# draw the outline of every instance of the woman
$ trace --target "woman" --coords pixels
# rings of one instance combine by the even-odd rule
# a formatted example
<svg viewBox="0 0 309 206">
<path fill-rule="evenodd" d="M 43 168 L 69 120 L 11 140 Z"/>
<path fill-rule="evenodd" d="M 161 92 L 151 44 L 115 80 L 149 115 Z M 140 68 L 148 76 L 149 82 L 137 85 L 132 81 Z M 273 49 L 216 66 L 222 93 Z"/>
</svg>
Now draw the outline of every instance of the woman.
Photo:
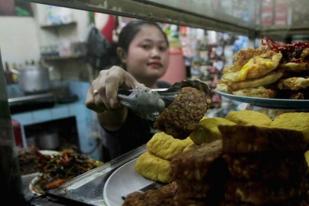
<svg viewBox="0 0 309 206">
<path fill-rule="evenodd" d="M 152 137 L 151 128 L 152 123 L 136 116 L 133 112 L 119 104 L 117 97 L 117 92 L 120 87 L 133 88 L 145 85 L 150 88 L 168 87 L 170 85 L 157 79 L 163 76 L 167 69 L 169 60 L 168 50 L 169 44 L 166 35 L 158 25 L 152 22 L 140 21 L 132 21 L 125 26 L 120 33 L 116 51 L 122 66 L 113 66 L 109 69 L 100 71 L 99 75 L 92 83 L 92 85 L 88 92 L 87 96 L 86 105 L 92 105 L 91 108 L 97 112 L 99 121 L 103 129 L 103 160 L 108 160 L 128 151 L 147 142 Z"/>
</svg>

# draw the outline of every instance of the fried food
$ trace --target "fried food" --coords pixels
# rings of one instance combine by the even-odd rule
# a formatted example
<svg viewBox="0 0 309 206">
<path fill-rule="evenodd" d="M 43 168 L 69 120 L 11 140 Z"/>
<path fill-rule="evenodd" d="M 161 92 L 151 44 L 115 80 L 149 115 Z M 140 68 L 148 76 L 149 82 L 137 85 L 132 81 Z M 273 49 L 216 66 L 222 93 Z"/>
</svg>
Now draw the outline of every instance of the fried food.
<svg viewBox="0 0 309 206">
<path fill-rule="evenodd" d="M 263 48 L 254 49 L 252 48 L 247 48 L 249 49 L 245 49 L 241 50 L 235 54 L 234 59 L 234 64 L 231 66 L 227 68 L 225 68 L 223 72 L 226 73 L 239 71 L 250 59 L 254 57 L 262 54 L 266 52 L 267 51 Z"/>
<path fill-rule="evenodd" d="M 47 191 L 47 190 L 56 188 L 72 178 L 84 173 L 101 165 L 102 165 L 102 162 L 91 159 L 87 155 L 80 154 L 75 151 L 71 149 L 67 149 L 62 151 L 60 155 L 47 156 L 43 157 L 45 158 L 44 163 L 40 161 L 39 172 L 43 175 L 40 175 L 38 181 L 34 186 L 38 186 L 40 190 Z"/>
<path fill-rule="evenodd" d="M 280 128 L 289 129 L 297 131 L 302 132 L 305 138 L 306 143 L 308 144 L 309 142 L 309 113 L 307 112 L 290 112 L 288 113 L 284 113 L 280 115 L 279 115 L 271 122 L 270 126 L 276 128 Z"/>
<path fill-rule="evenodd" d="M 223 69 L 223 77 L 217 85 L 218 90 L 238 95 L 268 98 L 282 98 L 305 99 L 309 98 L 303 92 L 299 90 L 308 88 L 308 82 L 306 81 L 309 70 L 309 42 L 299 42 L 288 44 L 273 41 L 269 39 L 262 39 L 262 48 L 244 50 L 236 54 L 234 64 Z M 288 90 L 295 91 L 300 91 L 297 93 L 289 94 L 285 94 Z M 265 89 L 258 89 L 258 87 L 268 87 Z M 285 91 L 278 91 L 280 89 Z"/>
<path fill-rule="evenodd" d="M 275 97 L 276 93 L 275 91 L 271 89 L 267 89 L 267 88 L 260 86 L 262 87 L 253 88 L 243 89 L 235 91 L 232 92 L 232 94 L 239 96 L 245 96 L 258 97 L 267 98 L 271 98 Z"/>
<path fill-rule="evenodd" d="M 217 140 L 211 143 L 200 145 L 196 149 L 188 151 L 178 155 L 172 159 L 171 163 L 172 171 L 172 175 L 173 179 L 180 179 L 195 180 L 197 181 L 202 180 L 208 175 L 210 170 L 213 170 L 214 168 L 221 167 L 220 163 L 214 163 L 221 157 L 222 153 L 222 140 Z M 220 168 L 223 172 L 224 169 Z"/>
<path fill-rule="evenodd" d="M 171 181 L 171 165 L 170 161 L 165 160 L 155 156 L 148 152 L 146 152 L 139 156 L 138 158 L 135 165 L 135 170 L 141 175 L 145 177 L 154 181 L 158 181 L 163 183 L 167 183 Z"/>
<path fill-rule="evenodd" d="M 233 155 L 227 154 L 223 155 L 223 159 L 227 162 L 229 171 L 232 177 L 233 178 L 238 179 L 247 180 L 282 182 L 288 183 L 289 182 L 297 182 L 301 181 L 307 169 L 307 166 L 303 156 L 304 156 L 302 152 L 297 152 L 295 153 L 261 153 L 246 155 Z"/>
<path fill-rule="evenodd" d="M 181 180 L 176 180 L 177 186 L 177 196 L 179 196 L 182 198 L 207 198 L 209 192 L 211 188 L 210 184 L 204 181 L 190 181 L 183 179 L 179 179 Z"/>
<path fill-rule="evenodd" d="M 302 62 L 298 63 L 294 62 L 286 62 L 288 63 L 280 64 L 280 68 L 284 70 L 284 71 L 291 72 L 299 72 L 308 71 L 309 69 L 309 63 L 307 62 Z"/>
<path fill-rule="evenodd" d="M 155 189 L 149 190 L 143 193 L 141 192 L 135 192 L 128 195 L 125 199 L 123 206 L 174 206 L 174 196 L 176 192 L 176 185 L 175 183 L 171 183 L 169 184 L 164 186 L 158 189 Z"/>
<path fill-rule="evenodd" d="M 241 111 L 233 111 L 229 112 L 225 118 L 240 125 L 248 125 L 265 126 L 269 126 L 272 121 L 268 116 L 260 112 L 255 111 L 251 110 L 243 110 Z"/>
<path fill-rule="evenodd" d="M 304 154 L 307 165 L 309 168 L 309 150 L 304 153 L 306 154 Z"/>
<path fill-rule="evenodd" d="M 149 152 L 156 156 L 166 160 L 170 160 L 176 155 L 184 151 L 184 149 L 193 143 L 191 139 L 187 138 L 183 140 L 176 139 L 169 135 L 163 132 L 158 132 L 149 140 L 147 144 L 147 148 L 148 152 Z"/>
<path fill-rule="evenodd" d="M 214 118 L 204 118 L 201 120 L 200 121 L 199 126 L 191 133 L 189 137 L 191 138 L 194 143 L 199 145 L 203 143 L 209 143 L 215 140 L 221 139 L 222 137 L 220 132 L 218 128 L 219 125 L 235 125 L 235 123 L 231 121 L 224 118 L 216 117 Z"/>
<path fill-rule="evenodd" d="M 174 138 L 183 139 L 189 136 L 190 133 L 197 127 L 200 120 L 205 114 L 207 110 L 208 106 L 208 101 L 205 92 L 192 87 L 183 87 L 180 91 L 174 100 L 160 115 L 154 124 L 155 128 L 156 128 L 168 134 L 173 136 Z"/>
<path fill-rule="evenodd" d="M 282 89 L 286 89 L 295 91 L 297 90 L 309 88 L 309 77 L 305 78 L 301 77 L 290 77 L 292 78 L 282 79 L 278 84 L 278 88 L 282 90 Z"/>
<path fill-rule="evenodd" d="M 228 83 L 228 88 L 229 86 L 230 90 L 234 91 L 247 88 L 255 88 L 257 87 L 269 85 L 276 82 L 283 76 L 283 72 L 281 71 L 273 71 L 267 75 L 257 79 L 247 80 L 239 82 L 232 83 Z"/>
<path fill-rule="evenodd" d="M 252 57 L 246 64 L 242 66 L 240 70 L 235 72 L 228 72 L 223 74 L 222 79 L 225 81 L 234 82 L 238 82 L 247 80 L 256 79 L 260 78 L 271 72 L 277 68 L 282 57 L 282 54 L 271 51 L 268 51 L 258 56 Z"/>
<path fill-rule="evenodd" d="M 226 186 L 225 200 L 233 202 L 239 202 L 248 203 L 254 205 L 276 205 L 281 203 L 285 203 L 287 201 L 299 198 L 303 192 L 299 182 L 291 184 L 284 184 L 286 183 L 277 184 L 266 182 L 241 181 L 229 180 Z"/>
<path fill-rule="evenodd" d="M 306 148 L 306 144 L 304 136 L 300 131 L 293 130 L 280 128 L 260 127 L 254 126 L 237 125 L 233 126 L 219 126 L 219 129 L 223 137 L 223 151 L 226 153 L 239 153 L 241 154 L 259 152 L 304 152 Z"/>
</svg>

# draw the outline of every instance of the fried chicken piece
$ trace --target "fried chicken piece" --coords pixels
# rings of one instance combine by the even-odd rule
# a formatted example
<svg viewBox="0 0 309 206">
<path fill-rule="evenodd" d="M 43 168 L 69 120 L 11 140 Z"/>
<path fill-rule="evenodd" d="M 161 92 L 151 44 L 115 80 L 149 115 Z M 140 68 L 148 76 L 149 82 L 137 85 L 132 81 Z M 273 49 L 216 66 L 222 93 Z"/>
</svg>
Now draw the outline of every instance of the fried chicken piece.
<svg viewBox="0 0 309 206">
<path fill-rule="evenodd" d="M 168 134 L 173 136 L 174 138 L 183 139 L 189 136 L 190 133 L 197 127 L 200 120 L 205 114 L 208 108 L 208 100 L 205 92 L 192 87 L 183 87 L 172 103 L 162 112 L 154 124 L 155 128 L 156 128 Z"/>
<path fill-rule="evenodd" d="M 267 88 L 260 86 L 262 87 L 253 88 L 243 89 L 235 91 L 232 92 L 232 94 L 240 96 L 247 96 L 256 97 L 267 98 L 271 98 L 275 97 L 276 93 L 275 91 L 271 89 L 267 89 Z"/>
<path fill-rule="evenodd" d="M 223 139 L 223 151 L 226 153 L 235 153 L 242 154 L 260 152 L 300 152 L 305 151 L 306 147 L 305 139 L 303 134 L 299 131 L 288 129 L 275 128 L 263 127 L 252 126 L 238 125 L 233 126 L 219 126 L 219 129 L 222 135 Z"/>
<path fill-rule="evenodd" d="M 307 170 L 307 166 L 302 152 L 290 153 L 274 153 L 260 153 L 248 155 L 231 155 L 227 154 L 223 155 L 223 158 L 227 163 L 231 176 L 237 179 L 250 180 L 274 181 L 283 182 L 293 182 L 300 181 L 305 175 Z"/>
<path fill-rule="evenodd" d="M 285 89 L 292 90 L 296 91 L 297 90 L 309 88 L 309 77 L 305 78 L 301 77 L 290 77 L 292 78 L 282 79 L 278 84 L 278 88 L 282 90 Z"/>
</svg>

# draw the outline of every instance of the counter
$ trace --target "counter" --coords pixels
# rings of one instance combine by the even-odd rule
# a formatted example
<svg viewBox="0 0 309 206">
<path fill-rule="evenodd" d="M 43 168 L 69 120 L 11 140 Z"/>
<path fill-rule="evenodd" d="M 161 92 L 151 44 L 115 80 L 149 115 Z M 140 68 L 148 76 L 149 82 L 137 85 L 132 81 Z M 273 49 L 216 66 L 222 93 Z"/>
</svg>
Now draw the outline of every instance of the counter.
<svg viewBox="0 0 309 206">
<path fill-rule="evenodd" d="M 31 125 L 71 117 L 75 117 L 77 129 L 78 136 L 78 140 L 80 148 L 83 153 L 87 153 L 92 150 L 96 145 L 96 140 L 93 136 L 93 129 L 97 123 L 95 120 L 96 118 L 95 113 L 86 108 L 84 103 L 89 86 L 89 82 L 73 81 L 69 81 L 62 83 L 68 85 L 70 92 L 78 96 L 78 100 L 74 102 L 62 104 L 56 104 L 52 107 L 48 108 L 43 108 L 31 111 L 27 111 L 22 113 L 18 113 L 11 115 L 11 119 L 18 121 L 21 125 L 23 146 L 27 148 L 27 144 L 25 132 L 25 127 Z M 100 155 L 100 151 L 97 150 L 90 154 L 91 157 L 95 159 L 99 159 Z M 8 88 L 8 93 L 10 93 L 10 88 Z"/>
<path fill-rule="evenodd" d="M 36 197 L 29 191 L 28 187 L 31 180 L 34 176 L 24 176 L 23 179 L 25 195 L 28 200 L 33 205 L 46 205 L 48 202 L 48 205 L 88 205 L 107 206 L 103 198 L 103 190 L 105 183 L 112 172 L 119 167 L 127 162 L 136 158 L 146 150 L 145 144 L 110 161 L 99 167 L 89 171 L 75 178 L 56 189 L 48 191 L 47 196 Z"/>
</svg>

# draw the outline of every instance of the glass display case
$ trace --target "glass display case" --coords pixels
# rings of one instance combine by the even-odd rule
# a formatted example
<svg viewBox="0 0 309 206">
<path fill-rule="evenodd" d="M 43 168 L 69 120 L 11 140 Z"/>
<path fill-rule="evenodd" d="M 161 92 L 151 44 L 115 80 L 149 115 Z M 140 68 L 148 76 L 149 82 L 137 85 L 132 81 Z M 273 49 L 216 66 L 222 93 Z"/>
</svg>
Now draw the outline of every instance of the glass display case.
<svg viewBox="0 0 309 206">
<path fill-rule="evenodd" d="M 77 0 L 67 0 L 63 1 L 57 0 L 31 0 L 31 2 L 61 6 L 72 8 L 112 14 L 146 19 L 195 27 L 218 31 L 232 32 L 239 33 L 254 37 L 265 36 L 275 36 L 280 37 L 288 35 L 305 35 L 309 33 L 309 24 L 308 15 L 309 2 L 305 0 L 257 0 L 220 0 L 192 0 L 188 1 L 184 0 L 96 0 L 89 1 Z"/>
<path fill-rule="evenodd" d="M 229 32 L 246 35 L 253 39 L 268 36 L 279 39 L 303 37 L 309 34 L 309 0 L 189 0 L 91 0 L 87 1 L 83 0 L 25 0 L 31 2 L 65 7 L 130 17 L 138 18 L 199 28 L 210 30 Z M 127 162 L 135 158 L 144 151 L 145 147 L 141 147 L 96 169 L 76 178 L 57 189 L 49 191 L 47 195 L 51 197 L 58 197 L 68 201 L 94 205 L 105 205 L 106 203 L 103 198 L 103 186 L 109 174 L 117 168 Z"/>
</svg>

